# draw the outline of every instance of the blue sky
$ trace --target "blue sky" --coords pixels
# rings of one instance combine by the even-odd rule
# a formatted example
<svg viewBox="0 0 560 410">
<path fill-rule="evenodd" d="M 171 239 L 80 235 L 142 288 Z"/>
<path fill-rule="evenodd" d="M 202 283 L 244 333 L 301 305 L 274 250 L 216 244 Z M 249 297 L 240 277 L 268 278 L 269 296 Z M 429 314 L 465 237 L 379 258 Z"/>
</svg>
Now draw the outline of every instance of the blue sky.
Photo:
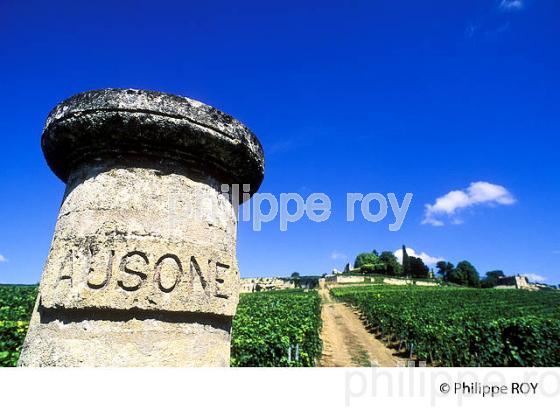
<svg viewBox="0 0 560 410">
<path fill-rule="evenodd" d="M 351 260 L 361 251 L 398 249 L 403 243 L 420 253 L 457 262 L 467 258 L 482 272 L 493 269 L 543 276 L 550 283 L 560 283 L 560 241 L 558 143 L 560 132 L 560 55 L 558 51 L 560 3 L 553 0 L 384 1 L 318 2 L 125 2 L 45 2 L 4 0 L 0 5 L 0 105 L 0 282 L 38 283 L 49 247 L 64 186 L 47 168 L 40 149 L 40 135 L 47 113 L 61 100 L 77 92 L 106 87 L 127 87 L 153 89 L 184 95 L 211 104 L 243 121 L 261 138 L 266 154 L 266 174 L 261 192 L 327 193 L 332 199 L 332 217 L 326 222 L 300 221 L 281 233 L 276 223 L 265 224 L 261 232 L 253 232 L 249 222 L 239 224 L 238 257 L 242 276 L 324 273 Z M 389 232 L 388 221 L 373 224 L 362 219 L 346 223 L 346 192 L 394 192 L 400 200 L 408 192 L 415 194 L 401 231 Z"/>
</svg>

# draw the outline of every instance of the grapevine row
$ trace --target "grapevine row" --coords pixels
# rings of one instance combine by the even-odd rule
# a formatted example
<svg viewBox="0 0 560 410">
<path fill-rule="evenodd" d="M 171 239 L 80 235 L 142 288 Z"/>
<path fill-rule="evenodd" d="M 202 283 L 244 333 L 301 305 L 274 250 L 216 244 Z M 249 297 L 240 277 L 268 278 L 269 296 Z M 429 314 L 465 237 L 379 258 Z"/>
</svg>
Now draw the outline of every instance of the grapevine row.
<svg viewBox="0 0 560 410">
<path fill-rule="evenodd" d="M 372 329 L 397 346 L 406 349 L 409 355 L 436 365 L 453 366 L 560 366 L 560 292 L 533 292 L 512 290 L 437 288 L 373 286 L 361 287 L 337 288 L 330 290 L 334 296 L 358 309 Z"/>
<path fill-rule="evenodd" d="M 273 367 L 286 366 L 314 366 L 316 358 L 320 356 L 322 348 L 320 336 L 321 324 L 321 302 L 320 297 L 316 291 L 307 292 L 299 291 L 275 291 L 247 294 L 242 294 L 233 325 L 231 352 L 231 366 Z"/>
</svg>

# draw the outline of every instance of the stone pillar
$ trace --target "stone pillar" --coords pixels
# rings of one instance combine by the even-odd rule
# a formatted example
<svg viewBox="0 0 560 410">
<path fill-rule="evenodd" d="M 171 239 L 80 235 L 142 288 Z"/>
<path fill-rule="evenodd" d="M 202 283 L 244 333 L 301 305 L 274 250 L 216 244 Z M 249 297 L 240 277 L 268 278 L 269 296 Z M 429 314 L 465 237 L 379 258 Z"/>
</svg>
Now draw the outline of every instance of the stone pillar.
<svg viewBox="0 0 560 410">
<path fill-rule="evenodd" d="M 231 322 L 238 302 L 239 276 L 236 258 L 237 196 L 223 194 L 225 184 L 248 185 L 249 195 L 257 191 L 264 176 L 264 157 L 260 143 L 252 132 L 230 116 L 197 101 L 164 93 L 135 90 L 109 89 L 78 94 L 59 104 L 49 115 L 42 137 L 42 150 L 52 171 L 67 184 L 48 258 L 42 276 L 38 298 L 20 360 L 20 366 L 229 366 Z"/>
</svg>

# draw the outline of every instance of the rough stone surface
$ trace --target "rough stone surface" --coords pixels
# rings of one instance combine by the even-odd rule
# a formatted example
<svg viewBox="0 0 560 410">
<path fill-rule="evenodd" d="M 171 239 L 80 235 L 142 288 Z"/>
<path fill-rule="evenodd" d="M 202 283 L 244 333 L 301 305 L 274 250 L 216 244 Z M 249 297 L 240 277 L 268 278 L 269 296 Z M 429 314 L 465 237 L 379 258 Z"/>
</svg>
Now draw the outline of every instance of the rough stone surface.
<svg viewBox="0 0 560 410">
<path fill-rule="evenodd" d="M 47 162 L 55 174 L 66 182 L 76 165 L 89 159 L 110 158 L 129 156 L 151 157 L 160 160 L 170 159 L 185 163 L 193 170 L 198 170 L 203 175 L 212 175 L 223 183 L 250 184 L 252 194 L 258 190 L 264 174 L 264 156 L 260 142 L 248 128 L 230 116 L 210 106 L 188 98 L 159 92 L 128 89 L 104 89 L 78 94 L 62 102 L 52 110 L 47 119 L 41 142 Z"/>
<path fill-rule="evenodd" d="M 43 150 L 51 169 L 68 184 L 41 282 L 39 296 L 20 360 L 22 366 L 228 366 L 231 323 L 238 302 L 239 278 L 236 257 L 236 210 L 230 197 L 221 193 L 221 184 L 251 184 L 254 193 L 262 181 L 264 169 L 263 153 L 255 136 L 236 120 L 199 102 L 166 94 L 133 90 L 101 90 L 75 96 L 57 106 L 49 116 L 42 139 Z"/>
</svg>

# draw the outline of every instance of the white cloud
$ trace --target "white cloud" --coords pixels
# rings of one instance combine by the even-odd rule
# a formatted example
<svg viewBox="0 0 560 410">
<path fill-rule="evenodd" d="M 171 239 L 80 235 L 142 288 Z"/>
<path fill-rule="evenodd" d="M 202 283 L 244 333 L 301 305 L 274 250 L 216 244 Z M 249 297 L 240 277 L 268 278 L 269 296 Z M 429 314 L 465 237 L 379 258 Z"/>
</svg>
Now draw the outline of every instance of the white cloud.
<svg viewBox="0 0 560 410">
<path fill-rule="evenodd" d="M 435 204 L 427 204 L 422 224 L 429 224 L 435 226 L 442 226 L 445 224 L 442 219 L 443 215 L 451 218 L 451 223 L 460 225 L 463 221 L 456 216 L 457 211 L 478 205 L 512 205 L 517 201 L 510 192 L 503 186 L 493 184 L 486 182 L 480 181 L 471 183 L 467 189 L 452 191 L 436 199 Z"/>
<path fill-rule="evenodd" d="M 335 251 L 332 252 L 330 257 L 334 260 L 344 260 L 348 259 L 347 255 L 344 254 L 335 250 Z"/>
<path fill-rule="evenodd" d="M 537 274 L 531 273 L 527 274 L 522 274 L 522 276 L 524 276 L 532 282 L 541 282 L 541 283 L 546 281 L 546 278 L 543 276 Z"/>
<path fill-rule="evenodd" d="M 273 143 L 268 149 L 269 154 L 278 154 L 285 153 L 290 151 L 296 147 L 297 145 L 295 141 L 291 139 L 286 139 L 288 140 L 284 140 Z"/>
<path fill-rule="evenodd" d="M 422 259 L 425 264 L 429 266 L 434 265 L 438 262 L 446 258 L 440 257 L 435 257 L 431 256 L 424 252 L 417 254 L 415 250 L 411 248 L 406 248 L 408 256 L 413 256 Z M 395 251 L 394 254 L 400 262 L 402 264 L 403 254 L 402 248 Z"/>
<path fill-rule="evenodd" d="M 1 253 L 0 255 L 0 263 L 5 262 L 9 261 L 6 259 L 8 258 L 5 258 Z"/>
<path fill-rule="evenodd" d="M 500 9 L 509 11 L 510 10 L 519 10 L 523 9 L 524 5 L 524 1 L 522 0 L 501 0 L 500 5 L 499 4 Z"/>
<path fill-rule="evenodd" d="M 465 31 L 465 35 L 467 38 L 471 38 L 475 36 L 475 34 L 479 31 L 479 27 L 478 26 L 473 24 L 469 24 L 466 28 Z"/>
</svg>

